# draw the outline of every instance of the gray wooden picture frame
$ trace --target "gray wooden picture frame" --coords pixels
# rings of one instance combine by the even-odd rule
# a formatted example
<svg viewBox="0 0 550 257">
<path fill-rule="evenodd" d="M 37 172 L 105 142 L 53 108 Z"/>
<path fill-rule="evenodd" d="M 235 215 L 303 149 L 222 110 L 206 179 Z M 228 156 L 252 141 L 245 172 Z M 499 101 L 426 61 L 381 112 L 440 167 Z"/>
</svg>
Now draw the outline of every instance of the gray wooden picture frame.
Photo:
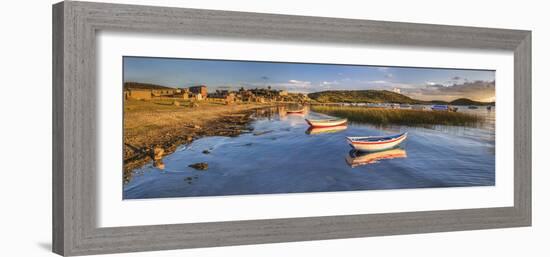
<svg viewBox="0 0 550 257">
<path fill-rule="evenodd" d="M 531 31 L 388 22 L 221 11 L 66 1 L 53 5 L 53 252 L 63 255 L 77 255 L 252 244 L 420 233 L 526 226 L 531 226 Z M 168 33 L 184 35 L 240 38 L 245 39 L 340 43 L 361 45 L 372 44 L 514 51 L 514 206 L 508 207 L 335 216 L 202 223 L 100 228 L 96 224 L 97 151 L 96 147 L 96 33 L 102 30 L 129 32 Z"/>
</svg>

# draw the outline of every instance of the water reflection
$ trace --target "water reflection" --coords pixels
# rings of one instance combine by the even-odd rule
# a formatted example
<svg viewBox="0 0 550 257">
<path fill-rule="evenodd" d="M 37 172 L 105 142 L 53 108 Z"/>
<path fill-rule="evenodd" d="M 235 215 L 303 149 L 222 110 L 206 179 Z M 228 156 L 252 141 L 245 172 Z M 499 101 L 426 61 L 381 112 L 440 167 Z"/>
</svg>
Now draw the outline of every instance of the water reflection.
<svg viewBox="0 0 550 257">
<path fill-rule="evenodd" d="M 164 170 L 165 166 L 165 165 L 162 159 L 157 159 L 159 160 L 154 160 L 153 165 L 156 169 L 157 168 L 161 170 Z"/>
<path fill-rule="evenodd" d="M 336 133 L 347 129 L 349 127 L 346 125 L 339 125 L 341 126 L 323 127 L 309 127 L 306 131 L 305 133 L 309 135 L 321 134 L 326 133 Z"/>
<path fill-rule="evenodd" d="M 254 118 L 266 118 L 270 120 L 277 117 L 281 120 L 285 120 L 287 116 L 294 117 L 305 117 L 309 114 L 310 110 L 309 106 L 305 105 L 304 106 L 282 105 L 278 105 L 278 106 L 259 108 L 254 111 Z"/>
<path fill-rule="evenodd" d="M 396 148 L 388 150 L 368 153 L 362 152 L 355 150 L 351 150 L 346 157 L 346 161 L 352 168 L 360 166 L 365 165 L 376 163 L 381 160 L 390 159 L 403 158 L 407 158 L 407 153 L 404 149 L 400 148 Z"/>
</svg>

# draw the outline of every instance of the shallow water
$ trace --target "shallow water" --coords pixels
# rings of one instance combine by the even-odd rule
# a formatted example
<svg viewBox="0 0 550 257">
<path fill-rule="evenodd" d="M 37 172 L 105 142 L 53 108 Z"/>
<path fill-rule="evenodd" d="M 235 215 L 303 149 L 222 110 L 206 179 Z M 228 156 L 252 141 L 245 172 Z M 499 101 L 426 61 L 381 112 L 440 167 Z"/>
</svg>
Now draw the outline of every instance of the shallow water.
<svg viewBox="0 0 550 257">
<path fill-rule="evenodd" d="M 189 145 L 180 146 L 176 152 L 163 158 L 164 169 L 157 168 L 151 163 L 133 171 L 133 176 L 130 182 L 124 185 L 124 199 L 201 196 L 339 191 L 445 187 L 480 186 L 493 186 L 495 182 L 495 157 L 494 108 L 491 112 L 481 107 L 474 110 L 462 108 L 458 110 L 483 116 L 486 122 L 475 128 L 448 126 L 417 127 L 397 126 L 380 127 L 367 124 L 349 123 L 345 129 L 328 133 L 321 131 L 309 131 L 304 118 L 319 118 L 328 116 L 312 112 L 304 114 L 285 114 L 284 108 L 271 108 L 258 111 L 251 125 L 253 131 L 234 137 L 207 137 L 196 140 Z M 408 138 L 398 149 L 366 155 L 353 153 L 344 137 L 393 134 L 408 131 Z M 187 166 L 199 162 L 208 162 L 208 169 L 203 172 Z"/>
</svg>

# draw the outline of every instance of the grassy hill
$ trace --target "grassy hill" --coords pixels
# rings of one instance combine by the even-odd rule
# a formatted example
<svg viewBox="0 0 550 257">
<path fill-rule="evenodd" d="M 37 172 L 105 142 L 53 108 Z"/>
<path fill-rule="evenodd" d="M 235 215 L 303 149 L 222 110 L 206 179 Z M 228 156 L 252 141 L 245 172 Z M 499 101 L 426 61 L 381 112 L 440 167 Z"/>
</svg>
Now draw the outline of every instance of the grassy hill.
<svg viewBox="0 0 550 257">
<path fill-rule="evenodd" d="M 340 90 L 338 91 L 335 90 L 331 91 L 325 91 L 312 93 L 308 94 L 308 97 L 320 103 L 388 103 L 411 104 L 429 104 L 456 105 L 494 105 L 494 102 L 480 102 L 465 98 L 460 98 L 449 102 L 440 100 L 426 101 L 411 98 L 407 96 L 397 93 L 385 90 Z"/>
<path fill-rule="evenodd" d="M 401 94 L 385 90 L 356 90 L 352 91 L 325 91 L 312 93 L 308 94 L 308 97 L 318 102 L 323 103 L 337 102 L 344 103 L 396 103 L 417 104 L 426 103 L 423 101 L 417 100 Z"/>
<path fill-rule="evenodd" d="M 132 88 L 133 89 L 175 89 L 173 88 L 164 86 L 153 84 L 144 83 L 132 82 L 125 82 L 124 85 L 124 89 Z"/>
<path fill-rule="evenodd" d="M 494 102 L 482 102 L 476 101 L 466 98 L 460 98 L 450 102 L 451 105 L 494 105 Z"/>
</svg>

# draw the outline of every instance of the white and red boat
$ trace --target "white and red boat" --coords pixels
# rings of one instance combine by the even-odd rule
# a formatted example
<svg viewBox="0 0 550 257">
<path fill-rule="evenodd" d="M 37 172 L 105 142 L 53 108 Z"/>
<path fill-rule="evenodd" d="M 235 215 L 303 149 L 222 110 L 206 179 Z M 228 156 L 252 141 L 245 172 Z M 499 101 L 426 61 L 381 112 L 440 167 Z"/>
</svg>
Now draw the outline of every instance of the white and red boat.
<svg viewBox="0 0 550 257">
<path fill-rule="evenodd" d="M 338 125 L 340 126 L 324 127 L 309 127 L 306 133 L 311 135 L 329 133 L 334 133 L 342 131 L 347 129 L 347 125 Z"/>
<path fill-rule="evenodd" d="M 320 119 L 316 120 L 312 119 L 306 119 L 306 122 L 312 127 L 319 128 L 332 127 L 345 125 L 347 123 L 347 119 L 343 118 L 345 119 Z"/>
<path fill-rule="evenodd" d="M 379 151 L 390 149 L 395 147 L 403 142 L 407 137 L 407 132 L 399 134 L 386 136 L 378 136 L 356 137 L 346 137 L 351 147 L 357 150 L 370 152 Z"/>
<path fill-rule="evenodd" d="M 289 114 L 301 114 L 305 112 L 305 108 L 301 108 L 303 109 L 295 110 L 287 110 L 286 113 Z"/>
</svg>

